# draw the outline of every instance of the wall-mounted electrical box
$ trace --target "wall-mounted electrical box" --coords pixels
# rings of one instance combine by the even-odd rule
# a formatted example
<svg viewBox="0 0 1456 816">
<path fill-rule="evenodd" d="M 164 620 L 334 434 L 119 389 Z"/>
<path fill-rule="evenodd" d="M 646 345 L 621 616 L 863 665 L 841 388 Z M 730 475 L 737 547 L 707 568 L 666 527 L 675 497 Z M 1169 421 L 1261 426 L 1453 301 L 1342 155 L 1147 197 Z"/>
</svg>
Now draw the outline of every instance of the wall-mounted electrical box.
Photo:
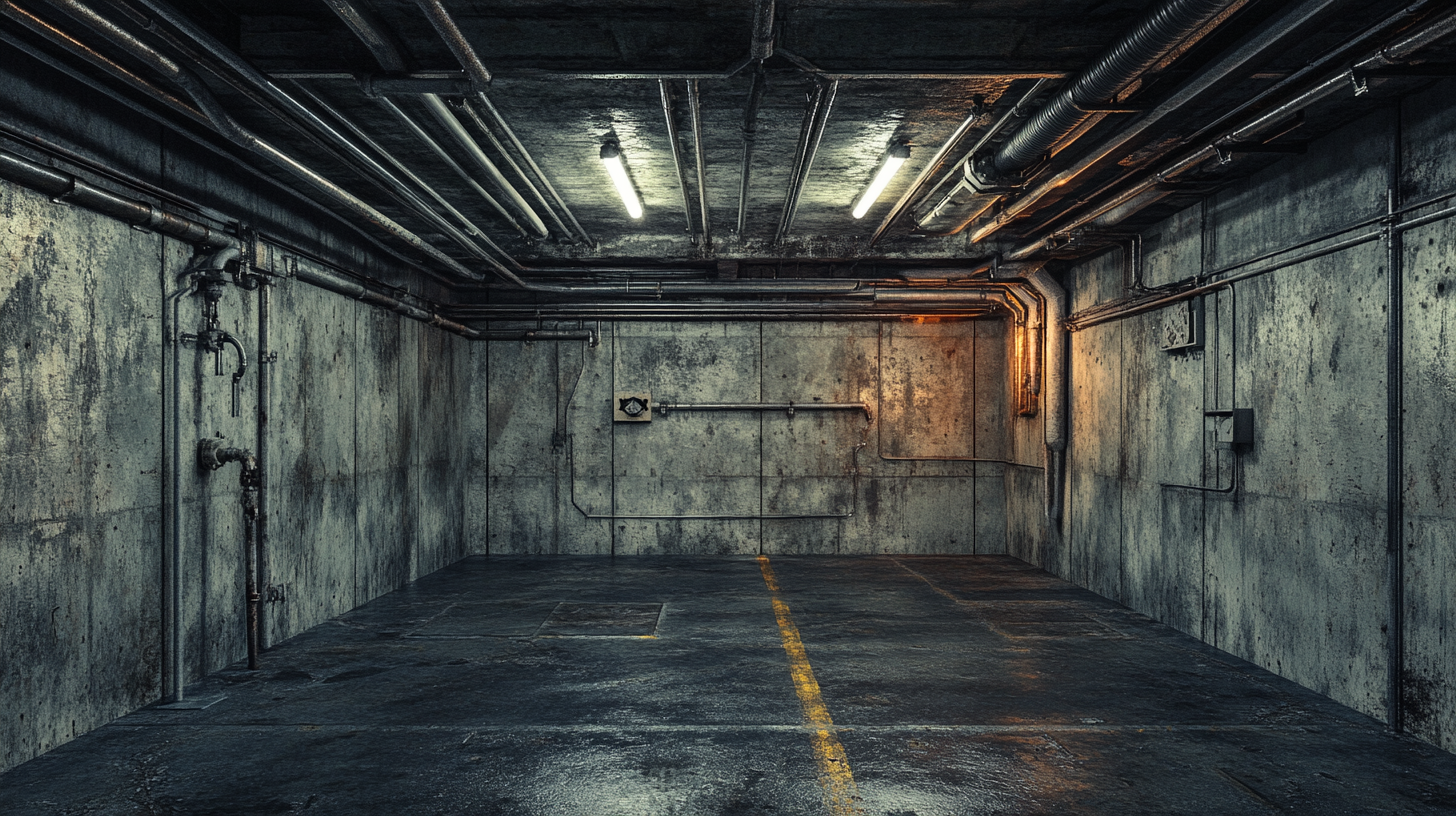
<svg viewBox="0 0 1456 816">
<path fill-rule="evenodd" d="M 1177 303 L 1164 311 L 1164 320 L 1160 337 L 1161 348 L 1168 352 L 1175 352 L 1201 349 L 1204 344 L 1204 314 L 1203 299 L 1199 296 L 1186 301 Z"/>
<path fill-rule="evenodd" d="M 1254 443 L 1253 426 L 1253 409 L 1241 408 L 1237 409 L 1205 412 L 1205 416 L 1215 417 L 1214 431 L 1216 448 L 1228 450 L 1245 450 Z"/>
<path fill-rule="evenodd" d="M 651 392 L 616 392 L 612 403 L 613 411 L 614 422 L 650 422 L 652 417 Z"/>
</svg>

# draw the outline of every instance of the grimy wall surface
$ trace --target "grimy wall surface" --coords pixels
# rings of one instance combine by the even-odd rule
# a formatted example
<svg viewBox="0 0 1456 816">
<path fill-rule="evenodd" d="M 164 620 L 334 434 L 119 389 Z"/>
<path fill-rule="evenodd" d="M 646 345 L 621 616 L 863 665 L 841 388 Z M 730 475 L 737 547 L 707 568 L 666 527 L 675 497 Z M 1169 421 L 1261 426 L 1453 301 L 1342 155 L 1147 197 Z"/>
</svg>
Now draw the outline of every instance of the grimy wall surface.
<svg viewBox="0 0 1456 816">
<path fill-rule="evenodd" d="M 190 248 L 0 182 L 0 702 L 0 772 L 160 696 L 164 465 L 164 300 L 192 254 Z M 266 606 L 267 638 L 276 642 L 463 556 L 463 474 L 452 453 L 459 437 L 459 404 L 469 356 L 466 341 L 300 283 L 283 279 L 273 289 L 270 499 L 269 582 L 283 587 L 285 600 Z M 204 476 L 193 465 L 197 439 L 222 433 L 229 444 L 256 450 L 258 294 L 229 286 L 220 303 L 222 327 L 239 338 L 252 358 L 237 418 L 231 415 L 229 375 L 237 365 L 230 349 L 223 357 L 224 376 L 214 376 L 212 356 L 186 347 L 180 359 L 186 676 L 196 678 L 244 655 L 243 553 L 237 464 Z M 365 254 L 312 226 L 318 216 L 258 182 L 231 175 L 225 162 L 17 58 L 4 64 L 0 77 L 28 107 L 4 112 L 10 120 L 142 178 L 248 219 L 253 225 L 370 267 Z M 191 333 L 201 328 L 201 299 L 187 296 L 181 303 L 181 327 Z"/>
<path fill-rule="evenodd" d="M 601 343 L 479 344 L 473 347 L 469 538 L 478 551 L 494 553 L 821 553 L 1002 553 L 1006 551 L 1004 471 L 1021 469 L 991 460 L 1007 460 L 1009 426 L 1041 427 L 1039 418 L 1019 420 L 1009 406 L 1005 320 L 946 323 L 864 322 L 787 323 L 757 322 L 603 325 Z M 659 403 L 867 403 L 873 412 L 841 411 L 674 411 L 643 424 L 612 421 L 613 394 L 642 391 Z"/>
<path fill-rule="evenodd" d="M 1171 353 L 1160 350 L 1166 309 L 1072 333 L 1072 418 L 1067 519 L 1048 535 L 1024 505 L 1034 498 L 1011 487 L 1011 552 L 1382 720 L 1391 721 L 1448 750 L 1456 750 L 1456 448 L 1456 223 L 1441 216 L 1399 232 L 1393 257 L 1376 223 L 1247 268 L 1278 267 L 1204 297 L 1208 341 L 1201 351 Z M 1385 214 L 1389 189 L 1403 208 L 1456 192 L 1456 85 L 1448 83 L 1360 120 L 1251 179 L 1225 190 L 1146 233 L 1146 284 L 1153 286 L 1232 266 Z M 1234 476 L 1230 453 L 1217 451 L 1205 410 L 1252 407 L 1255 443 L 1243 457 L 1236 491 L 1227 495 L 1167 485 L 1226 486 Z M 1123 259 L 1113 252 L 1070 271 L 1075 312 L 1123 295 Z M 1373 239 L 1294 264 L 1301 253 L 1369 232 Z M 1451 204 L 1447 199 L 1400 216 L 1407 224 Z M 1386 420 L 1392 415 L 1404 420 L 1393 447 Z"/>
</svg>

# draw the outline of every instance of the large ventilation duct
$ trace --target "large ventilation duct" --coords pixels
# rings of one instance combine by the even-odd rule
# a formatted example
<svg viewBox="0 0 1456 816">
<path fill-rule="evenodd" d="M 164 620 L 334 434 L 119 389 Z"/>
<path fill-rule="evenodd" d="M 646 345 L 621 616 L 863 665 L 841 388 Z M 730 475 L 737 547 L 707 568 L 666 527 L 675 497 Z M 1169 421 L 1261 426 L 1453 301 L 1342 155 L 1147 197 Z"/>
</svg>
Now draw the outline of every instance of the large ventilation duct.
<svg viewBox="0 0 1456 816">
<path fill-rule="evenodd" d="M 1051 150 L 1111 102 L 1120 91 L 1208 25 L 1210 21 L 1242 0 L 1168 0 L 1113 46 L 996 149 L 972 155 L 957 169 L 963 178 L 929 210 L 930 214 L 916 226 L 931 231 L 956 231 L 984 211 L 1009 190 L 1021 182 L 1022 173 L 1040 163 Z"/>
</svg>

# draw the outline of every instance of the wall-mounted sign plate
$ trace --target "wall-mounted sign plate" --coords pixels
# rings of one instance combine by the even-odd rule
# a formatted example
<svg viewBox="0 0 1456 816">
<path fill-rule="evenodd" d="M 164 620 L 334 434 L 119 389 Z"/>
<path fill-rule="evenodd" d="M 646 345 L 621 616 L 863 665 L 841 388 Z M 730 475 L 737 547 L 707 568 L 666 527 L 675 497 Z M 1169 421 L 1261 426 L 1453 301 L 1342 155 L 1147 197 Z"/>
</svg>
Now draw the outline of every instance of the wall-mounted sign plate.
<svg viewBox="0 0 1456 816">
<path fill-rule="evenodd" d="M 615 422 L 650 422 L 652 417 L 651 397 L 649 392 L 616 392 L 613 401 L 613 416 Z"/>
</svg>

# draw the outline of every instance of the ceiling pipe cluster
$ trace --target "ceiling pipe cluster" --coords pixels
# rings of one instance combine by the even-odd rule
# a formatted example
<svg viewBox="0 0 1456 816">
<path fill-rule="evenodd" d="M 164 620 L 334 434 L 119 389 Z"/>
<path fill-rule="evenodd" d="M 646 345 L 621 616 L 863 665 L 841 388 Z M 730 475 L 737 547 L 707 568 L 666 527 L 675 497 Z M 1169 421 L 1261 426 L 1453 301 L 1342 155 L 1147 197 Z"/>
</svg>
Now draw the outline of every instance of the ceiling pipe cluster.
<svg viewBox="0 0 1456 816">
<path fill-rule="evenodd" d="M 240 125 L 220 103 L 200 78 L 77 0 L 46 0 L 53 5 L 181 88 L 191 100 L 191 104 L 124 68 L 79 40 L 17 5 L 11 0 L 2 0 L 0 12 L 72 54 L 111 74 L 188 119 L 210 127 L 229 141 L 263 157 L 307 184 L 336 204 L 388 235 L 400 241 L 464 279 L 479 280 L 485 276 L 470 269 L 329 179 Z"/>
<path fill-rule="evenodd" d="M 1302 33 L 1345 0 L 1307 0 L 1285 12 L 1241 43 L 1232 51 L 1180 86 L 1173 94 L 1122 131 L 1088 149 L 1084 156 L 1071 166 L 1042 181 L 1033 189 L 1018 195 L 1013 202 L 986 223 L 978 226 L 971 235 L 972 242 L 983 241 L 1043 200 L 1087 172 L 1129 152 L 1137 141 L 1151 133 L 1154 128 L 1187 109 L 1205 94 L 1236 78 L 1287 45 L 1290 39 Z"/>
<path fill-rule="evenodd" d="M 418 6 L 461 64 L 474 88 L 474 98 L 494 126 L 499 129 L 539 180 L 541 184 L 570 222 L 579 237 L 589 245 L 595 242 L 580 223 L 550 181 L 492 102 L 486 93 L 492 78 L 490 73 L 450 14 L 439 0 L 415 0 Z M 522 173 L 523 180 L 530 186 L 531 180 Z"/>
<path fill-rule="evenodd" d="M 995 150 L 973 151 L 951 175 L 957 179 L 953 187 L 934 204 L 916 226 L 928 232 L 957 232 L 1024 181 L 1024 174 L 1042 164 L 1054 147 L 1108 112 L 1118 95 L 1130 84 L 1147 73 L 1172 53 L 1209 29 L 1209 23 L 1231 8 L 1248 0 L 1167 0 L 1063 89 Z"/>
<path fill-rule="evenodd" d="M 1354 96 L 1361 94 L 1360 80 L 1406 64 L 1412 56 L 1435 42 L 1456 32 L 1456 11 L 1447 11 L 1420 28 L 1387 45 L 1367 52 L 1363 57 L 1343 63 L 1351 66 L 1337 71 L 1280 104 L 1264 109 L 1243 123 L 1206 142 L 1200 147 L 1159 170 L 1147 174 L 1096 206 L 1057 226 L 1055 233 L 1024 245 L 1008 254 L 1009 260 L 1024 260 L 1042 255 L 1062 237 L 1088 228 L 1107 229 L 1173 192 L 1174 179 L 1211 161 L 1226 165 L 1228 157 L 1260 144 L 1261 135 L 1287 122 L 1311 105 L 1342 93 Z M 1424 0 L 1404 7 L 1375 28 L 1382 30 L 1403 23 L 1440 4 L 1437 0 Z"/>
</svg>

